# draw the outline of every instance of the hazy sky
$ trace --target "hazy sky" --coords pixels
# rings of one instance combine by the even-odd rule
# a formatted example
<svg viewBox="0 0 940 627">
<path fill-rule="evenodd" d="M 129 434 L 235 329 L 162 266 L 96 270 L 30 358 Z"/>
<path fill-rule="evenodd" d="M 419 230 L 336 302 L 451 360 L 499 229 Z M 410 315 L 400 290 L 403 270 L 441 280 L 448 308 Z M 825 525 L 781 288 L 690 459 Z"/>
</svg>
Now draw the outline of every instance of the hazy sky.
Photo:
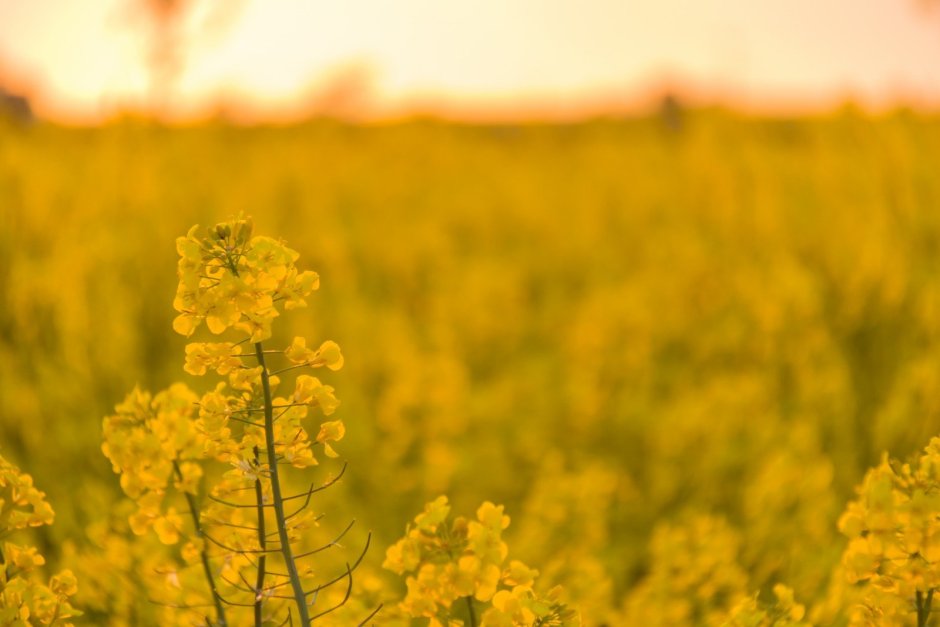
<svg viewBox="0 0 940 627">
<path fill-rule="evenodd" d="M 630 99 L 651 86 L 685 83 L 751 106 L 782 106 L 827 103 L 850 94 L 878 105 L 901 98 L 940 103 L 940 5 L 931 12 L 914 0 L 331 0 L 205 0 L 186 26 L 191 41 L 174 100 L 183 110 L 194 111 L 220 99 L 248 99 L 259 111 L 286 111 L 311 94 L 317 83 L 342 68 L 366 67 L 377 103 L 385 108 L 432 97 L 467 107 L 506 105 L 515 102 L 551 107 L 600 97 Z M 143 102 L 148 92 L 145 25 L 133 16 L 134 0 L 0 0 L 0 70 L 16 84 L 29 84 L 44 111 L 70 116 L 94 116 L 123 104 Z"/>
</svg>

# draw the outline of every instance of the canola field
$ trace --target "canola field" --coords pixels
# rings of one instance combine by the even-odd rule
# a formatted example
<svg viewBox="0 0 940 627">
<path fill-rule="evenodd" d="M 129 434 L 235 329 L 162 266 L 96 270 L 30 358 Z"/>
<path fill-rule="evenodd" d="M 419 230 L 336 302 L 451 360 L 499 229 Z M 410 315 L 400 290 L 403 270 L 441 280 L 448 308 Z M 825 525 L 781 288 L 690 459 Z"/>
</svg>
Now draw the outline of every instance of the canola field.
<svg viewBox="0 0 940 627">
<path fill-rule="evenodd" d="M 319 273 L 319 289 L 304 296 L 308 306 L 281 311 L 264 345 L 283 351 L 299 335 L 313 348 L 328 340 L 342 348 L 316 375 L 335 390 L 336 410 L 307 424 L 318 464 L 284 470 L 285 489 L 292 494 L 343 477 L 312 497 L 306 525 L 294 529 L 299 552 L 316 550 L 303 577 L 343 580 L 313 597 L 314 625 L 681 625 L 940 625 L 931 603 L 940 582 L 940 440 L 940 338 L 940 120 L 903 111 L 872 117 L 848 108 L 828 115 L 788 119 L 751 118 L 719 110 L 688 110 L 680 122 L 652 116 L 562 124 L 464 125 L 423 119 L 362 126 L 322 120 L 294 126 L 241 128 L 215 123 L 173 129 L 130 119 L 94 129 L 0 123 L 0 449 L 0 522 L 4 539 L 0 624 L 217 625 L 300 624 L 286 575 L 254 589 L 255 558 L 198 539 L 185 499 L 208 503 L 209 484 L 227 472 L 257 480 L 256 464 L 224 461 L 197 473 L 178 466 L 178 491 L 148 523 L 128 472 L 117 474 L 115 426 L 148 409 L 149 396 L 116 409 L 135 388 L 155 394 L 179 381 L 172 418 L 190 425 L 223 375 L 194 376 L 187 343 L 220 341 L 202 326 L 188 340 L 175 330 L 180 237 L 250 215 L 256 234 L 282 241 L 297 254 L 296 267 Z M 226 624 L 200 565 L 200 551 L 229 604 Z M 321 420 L 342 421 L 342 431 L 323 436 Z M 28 521 L 15 512 L 47 501 Z"/>
</svg>

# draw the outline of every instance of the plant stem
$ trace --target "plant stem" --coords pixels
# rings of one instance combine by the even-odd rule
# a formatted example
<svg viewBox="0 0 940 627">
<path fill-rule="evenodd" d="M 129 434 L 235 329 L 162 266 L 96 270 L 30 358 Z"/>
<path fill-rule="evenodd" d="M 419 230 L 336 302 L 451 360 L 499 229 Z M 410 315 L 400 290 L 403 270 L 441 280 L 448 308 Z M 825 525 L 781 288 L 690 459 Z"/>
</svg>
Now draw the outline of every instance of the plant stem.
<svg viewBox="0 0 940 627">
<path fill-rule="evenodd" d="M 915 594 L 917 618 L 917 623 L 918 627 L 926 627 L 928 624 L 929 618 L 931 611 L 932 599 L 934 590 L 932 589 L 927 592 L 926 598 L 924 597 L 924 593 L 918 590 Z"/>
<path fill-rule="evenodd" d="M 209 560 L 203 533 L 199 519 L 199 514 L 192 494 L 183 490 L 193 521 L 195 533 L 201 542 L 200 556 L 204 571 L 206 577 L 213 596 L 217 614 L 217 622 L 219 627 L 227 627 L 227 622 L 223 605 L 212 574 L 212 569 Z M 173 467 L 177 477 L 182 483 L 183 477 L 178 464 L 174 459 Z"/>
<path fill-rule="evenodd" d="M 255 493 L 257 506 L 258 536 L 259 547 L 262 551 L 258 560 L 258 570 L 255 588 L 256 592 L 256 597 L 254 607 L 254 618 L 256 627 L 262 627 L 262 612 L 263 590 L 266 573 L 265 569 L 266 565 L 266 554 L 263 552 L 266 548 L 266 539 L 265 522 L 263 500 L 263 491 L 260 477 L 255 480 Z M 257 467 L 260 463 L 260 453 L 259 449 L 256 445 L 253 450 L 254 452 L 254 460 Z"/>
<path fill-rule="evenodd" d="M 924 602 L 924 625 L 927 625 L 930 621 L 930 606 L 933 601 L 933 588 L 927 591 L 927 598 Z"/>
<path fill-rule="evenodd" d="M 281 552 L 283 556 L 294 596 L 298 609 L 301 627 L 309 627 L 311 623 L 305 595 L 293 556 L 287 529 L 283 502 L 278 474 L 278 469 L 274 438 L 274 431 L 273 406 L 270 385 L 269 374 L 265 364 L 263 345 L 258 341 L 255 345 L 258 362 L 262 369 L 261 374 L 264 399 L 264 421 L 265 441 L 273 500 L 273 506 L 278 532 Z"/>
<path fill-rule="evenodd" d="M 474 609 L 472 596 L 467 596 L 465 597 L 467 605 L 469 618 L 470 627 L 476 627 L 477 623 Z"/>
</svg>

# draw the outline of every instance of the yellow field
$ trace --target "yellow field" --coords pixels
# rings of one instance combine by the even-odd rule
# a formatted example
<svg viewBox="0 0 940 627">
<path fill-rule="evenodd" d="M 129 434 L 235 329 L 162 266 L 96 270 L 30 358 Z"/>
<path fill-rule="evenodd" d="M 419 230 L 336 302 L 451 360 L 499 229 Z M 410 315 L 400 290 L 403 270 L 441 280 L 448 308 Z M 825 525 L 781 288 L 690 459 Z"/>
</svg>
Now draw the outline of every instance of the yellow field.
<svg viewBox="0 0 940 627">
<path fill-rule="evenodd" d="M 209 226 L 239 214 L 252 215 L 258 233 L 282 238 L 322 280 L 308 307 L 281 316 L 271 345 L 283 348 L 295 334 L 337 341 L 346 367 L 323 378 L 335 387 L 347 435 L 335 448 L 349 465 L 341 482 L 317 497 L 320 544 L 356 518 L 354 530 L 322 563 L 334 565 L 355 559 L 369 529 L 375 534 L 345 614 L 329 618 L 352 626 L 381 601 L 377 624 L 393 621 L 404 580 L 381 568 L 386 552 L 428 500 L 447 494 L 455 512 L 470 516 L 484 500 L 503 505 L 512 522 L 504 534 L 511 555 L 540 571 L 539 587 L 560 584 L 587 626 L 720 624 L 752 594 L 772 607 L 775 583 L 791 587 L 808 620 L 822 626 L 862 620 L 855 604 L 863 584 L 849 584 L 839 564 L 848 541 L 836 524 L 866 473 L 887 452 L 898 459 L 919 453 L 940 430 L 940 122 L 904 112 L 873 119 L 848 109 L 827 117 L 784 120 L 751 119 L 711 110 L 690 112 L 678 130 L 653 117 L 562 125 L 466 126 L 421 120 L 362 128 L 324 121 L 283 128 L 234 128 L 218 124 L 172 130 L 130 120 L 97 129 L 0 126 L 0 449 L 45 491 L 57 517 L 33 538 L 51 571 L 69 566 L 78 578 L 79 624 L 169 624 L 165 608 L 150 604 L 144 554 L 162 544 L 129 532 L 130 507 L 102 450 L 102 421 L 135 385 L 155 391 L 179 379 L 201 393 L 215 384 L 182 372 L 184 339 L 172 331 L 177 255 L 174 242 L 194 224 Z M 872 624 L 917 624 L 913 597 L 900 587 L 901 608 Z M 322 481 L 341 464 L 327 459 L 305 476 Z"/>
</svg>

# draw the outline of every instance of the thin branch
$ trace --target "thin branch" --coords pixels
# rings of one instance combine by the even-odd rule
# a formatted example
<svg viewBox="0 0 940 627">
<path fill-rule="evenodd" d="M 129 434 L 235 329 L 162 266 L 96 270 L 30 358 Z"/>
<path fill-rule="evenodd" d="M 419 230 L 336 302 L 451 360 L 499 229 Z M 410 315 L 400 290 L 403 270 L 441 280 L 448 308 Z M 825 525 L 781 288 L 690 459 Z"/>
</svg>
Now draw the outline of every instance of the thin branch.
<svg viewBox="0 0 940 627">
<path fill-rule="evenodd" d="M 356 521 L 352 520 L 346 528 L 331 542 L 318 548 L 305 553 L 300 554 L 295 557 L 298 559 L 309 556 L 339 545 L 339 542 L 354 525 Z"/>
<path fill-rule="evenodd" d="M 313 616 L 312 621 L 337 610 L 344 605 L 345 605 L 349 598 L 351 593 L 353 583 L 352 572 L 348 563 L 346 562 L 348 583 L 344 597 L 338 604 Z"/>
<path fill-rule="evenodd" d="M 306 497 L 309 501 L 310 496 L 315 493 L 326 489 L 333 485 L 342 477 L 346 470 L 348 464 L 344 463 L 340 471 L 336 476 L 320 486 L 315 488 L 311 483 L 310 489 L 306 492 L 299 493 L 295 495 L 284 497 L 283 501 L 286 501 Z"/>
<path fill-rule="evenodd" d="M 371 532 L 369 532 L 365 545 L 360 555 L 350 569 L 354 572 L 364 557 L 369 547 L 371 540 Z M 304 594 L 317 594 L 322 589 L 324 589 L 342 580 L 345 575 L 341 575 L 324 584 L 318 585 L 316 589 Z"/>
<path fill-rule="evenodd" d="M 148 597 L 147 602 L 151 604 L 174 609 L 198 609 L 214 607 L 214 604 L 209 603 L 205 604 L 181 604 L 159 601 Z"/>
<path fill-rule="evenodd" d="M 224 609 L 221 602 L 221 597 L 217 589 L 209 560 L 208 553 L 204 544 L 200 551 L 200 556 L 206 578 L 214 600 L 217 614 L 217 620 L 220 627 L 227 627 L 227 622 Z M 204 537 L 208 537 L 202 528 L 200 523 L 198 510 L 193 495 L 186 491 L 182 490 L 189 508 L 197 538 Z M 183 480 L 183 476 L 179 465 L 174 459 L 173 466 L 177 478 L 181 483 Z"/>
<path fill-rule="evenodd" d="M 250 585 L 244 586 L 237 582 L 233 582 L 223 575 L 221 575 L 222 580 L 236 590 L 248 593 L 252 595 L 253 597 L 256 596 L 256 591 Z"/>
<path fill-rule="evenodd" d="M 238 508 L 255 508 L 259 506 L 255 504 L 241 504 L 228 501 L 219 498 L 212 495 L 207 495 L 209 499 L 226 506 Z M 263 504 L 262 507 L 273 507 L 273 504 Z"/>
<path fill-rule="evenodd" d="M 213 525 L 225 526 L 228 527 L 253 531 L 258 531 L 258 527 L 246 525 L 241 525 L 218 520 L 214 519 L 207 519 L 206 523 L 207 522 Z"/>
<path fill-rule="evenodd" d="M 220 595 L 220 599 L 225 605 L 235 607 L 253 607 L 253 604 L 243 603 L 228 600 L 228 599 Z"/>
<path fill-rule="evenodd" d="M 254 613 L 255 627 L 262 627 L 263 622 L 262 613 L 263 594 L 265 577 L 266 555 L 262 554 L 259 558 L 257 573 Z M 257 528 L 259 545 L 262 549 L 266 548 L 267 536 L 265 530 L 265 524 L 264 497 L 262 484 L 260 478 L 255 480 L 255 491 L 257 510 L 257 519 L 258 523 Z M 260 465 L 260 459 L 259 447 L 253 447 L 255 465 Z"/>
<path fill-rule="evenodd" d="M 203 536 L 214 544 L 230 552 L 237 554 L 260 554 L 275 553 L 279 551 L 279 549 L 240 549 L 228 546 L 216 540 L 207 533 L 203 532 Z"/>
<path fill-rule="evenodd" d="M 307 367 L 316 368 L 324 366 L 327 362 L 323 360 L 317 360 L 313 361 L 309 361 L 299 364 L 297 364 L 280 369 L 271 373 L 273 375 L 281 374 L 281 373 L 296 369 L 301 368 Z"/>
<path fill-rule="evenodd" d="M 384 604 L 380 603 L 373 612 L 372 612 L 362 621 L 356 627 L 362 627 L 371 619 L 375 617 L 382 608 Z"/>
<path fill-rule="evenodd" d="M 234 416 L 229 416 L 229 419 L 232 420 L 255 427 L 262 428 L 264 427 L 264 424 Z"/>
</svg>

